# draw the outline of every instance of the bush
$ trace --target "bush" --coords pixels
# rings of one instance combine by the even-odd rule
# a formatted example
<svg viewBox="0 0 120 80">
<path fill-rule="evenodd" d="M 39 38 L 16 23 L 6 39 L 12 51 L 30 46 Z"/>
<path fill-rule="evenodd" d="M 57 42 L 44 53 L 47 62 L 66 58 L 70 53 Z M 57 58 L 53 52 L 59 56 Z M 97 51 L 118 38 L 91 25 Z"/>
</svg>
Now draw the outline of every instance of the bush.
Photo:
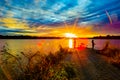
<svg viewBox="0 0 120 80">
<path fill-rule="evenodd" d="M 7 70 L 7 72 L 9 73 L 5 74 L 7 78 L 13 80 L 68 80 L 74 77 L 75 77 L 75 72 L 71 64 L 67 65 L 66 64 L 64 61 L 67 56 L 70 52 L 69 53 L 68 49 L 64 49 L 61 47 L 59 48 L 61 49 L 54 54 L 50 52 L 48 55 L 44 55 L 39 52 L 40 51 L 36 52 L 30 52 L 32 51 L 25 53 L 27 52 L 21 52 L 21 54 L 19 55 L 14 55 L 11 53 L 10 53 L 8 48 L 6 47 L 8 46 L 4 46 L 2 52 L 1 57 L 2 55 L 1 61 L 3 62 L 0 64 L 4 66 L 3 70 L 5 68 L 7 69 L 3 72 L 6 73 Z"/>
<path fill-rule="evenodd" d="M 99 52 L 107 57 L 108 58 L 106 58 L 108 62 L 115 65 L 115 66 L 120 66 L 120 49 L 115 47 L 111 45 L 109 45 L 111 44 L 107 42 L 106 44 L 105 42 L 105 47 Z M 120 68 L 120 67 L 119 67 L 119 68 Z"/>
</svg>

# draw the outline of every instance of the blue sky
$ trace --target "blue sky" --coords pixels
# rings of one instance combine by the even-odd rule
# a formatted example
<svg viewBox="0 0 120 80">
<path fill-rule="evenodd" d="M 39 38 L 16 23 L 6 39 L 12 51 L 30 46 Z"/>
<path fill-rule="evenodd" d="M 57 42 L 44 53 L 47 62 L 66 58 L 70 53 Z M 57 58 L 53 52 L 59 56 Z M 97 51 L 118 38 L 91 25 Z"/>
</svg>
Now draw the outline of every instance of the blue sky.
<svg viewBox="0 0 120 80">
<path fill-rule="evenodd" d="M 40 35 L 44 34 L 46 35 L 55 31 L 56 31 L 56 28 L 61 27 L 61 28 L 64 26 L 60 27 L 65 23 L 72 24 L 77 20 L 78 27 L 85 26 L 85 28 L 90 25 L 94 29 L 95 26 L 103 27 L 104 25 L 112 23 L 113 24 L 118 23 L 120 19 L 120 1 L 118 0 L 0 0 L 0 18 L 1 16 L 0 23 L 0 34 L 5 35 L 15 35 L 20 34 L 22 35 L 26 33 L 31 34 L 31 33 L 40 34 Z M 118 34 L 119 34 L 119 30 L 118 32 L 114 32 Z M 112 20 L 112 22 L 109 21 Z M 109 34 L 109 31 L 108 32 Z"/>
</svg>

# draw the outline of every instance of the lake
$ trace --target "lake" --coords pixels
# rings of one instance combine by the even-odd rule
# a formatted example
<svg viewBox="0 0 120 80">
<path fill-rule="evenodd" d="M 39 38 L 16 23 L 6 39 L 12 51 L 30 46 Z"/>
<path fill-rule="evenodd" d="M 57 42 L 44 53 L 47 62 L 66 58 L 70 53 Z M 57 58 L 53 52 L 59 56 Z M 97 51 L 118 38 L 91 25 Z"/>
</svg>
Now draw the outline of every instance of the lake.
<svg viewBox="0 0 120 80">
<path fill-rule="evenodd" d="M 3 48 L 3 46 L 7 46 L 5 47 L 9 49 L 9 53 L 10 52 L 14 54 L 17 54 L 21 52 L 30 51 L 32 52 L 39 51 L 44 54 L 48 54 L 50 52 L 57 52 L 55 51 L 59 50 L 59 45 L 60 45 L 64 48 L 73 48 L 74 44 L 74 40 L 72 39 L 0 39 L 0 50 L 4 49 Z M 118 38 L 117 40 L 113 39 L 109 40 L 105 39 L 94 39 L 95 45 L 95 49 L 99 49 L 99 50 L 103 48 L 106 42 L 109 41 L 110 45 L 112 45 L 112 46 L 120 49 L 120 41 Z M 74 46 L 78 47 L 80 44 L 84 44 L 86 47 L 91 48 L 91 39 L 77 39 L 75 44 L 77 44 Z"/>
</svg>

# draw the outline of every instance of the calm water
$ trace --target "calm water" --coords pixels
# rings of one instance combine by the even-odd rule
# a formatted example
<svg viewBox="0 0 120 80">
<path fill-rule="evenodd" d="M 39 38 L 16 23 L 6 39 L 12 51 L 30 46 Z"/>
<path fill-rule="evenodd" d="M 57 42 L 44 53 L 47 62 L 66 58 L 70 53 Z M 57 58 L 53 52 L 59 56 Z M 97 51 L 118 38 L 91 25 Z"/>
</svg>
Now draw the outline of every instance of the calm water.
<svg viewBox="0 0 120 80">
<path fill-rule="evenodd" d="M 59 49 L 59 45 L 61 45 L 63 47 L 69 47 L 69 39 L 0 39 L 0 50 L 2 50 L 4 45 L 8 46 L 6 47 L 9 48 L 9 52 L 10 52 L 14 54 L 24 51 L 32 51 L 30 52 L 40 51 L 42 53 L 46 54 L 50 52 L 51 50 L 51 52 L 55 52 Z M 78 46 L 82 43 L 86 46 L 90 48 L 91 46 L 91 40 L 89 39 L 78 39 L 80 40 L 76 40 L 76 46 Z M 101 39 L 97 39 L 95 40 L 94 41 L 96 45 L 95 46 L 96 49 L 102 49 L 106 41 L 109 41 L 104 39 L 103 40 Z M 113 40 L 109 40 L 111 46 L 112 45 L 114 47 L 116 47 L 120 49 L 120 40 L 116 40 L 112 39 Z"/>
</svg>

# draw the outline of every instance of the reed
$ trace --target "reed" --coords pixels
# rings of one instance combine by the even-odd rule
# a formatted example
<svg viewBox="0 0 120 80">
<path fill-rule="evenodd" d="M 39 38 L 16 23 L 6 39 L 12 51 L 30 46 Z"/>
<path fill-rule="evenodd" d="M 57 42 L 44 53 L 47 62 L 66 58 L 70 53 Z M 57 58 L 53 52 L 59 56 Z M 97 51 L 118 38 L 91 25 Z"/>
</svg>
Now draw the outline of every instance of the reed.
<svg viewBox="0 0 120 80">
<path fill-rule="evenodd" d="M 118 67 L 119 69 L 120 67 L 120 49 L 112 45 L 108 42 L 106 42 L 104 48 L 99 52 L 107 57 L 106 58 L 106 59 L 109 63 L 114 65 Z"/>
<path fill-rule="evenodd" d="M 7 79 L 12 80 L 71 80 L 75 77 L 76 73 L 75 75 L 75 70 L 72 64 L 73 63 L 67 62 L 67 64 L 65 60 L 67 56 L 71 53 L 68 49 L 64 49 L 60 46 L 59 52 L 58 50 L 56 53 L 51 53 L 51 52 L 47 55 L 45 55 L 38 51 L 36 52 L 30 52 L 32 51 L 26 52 L 21 52 L 21 54 L 17 55 L 12 55 L 14 54 L 10 53 L 9 48 L 8 50 L 7 46 L 4 46 L 2 51 L 1 52 L 1 66 L 4 66 L 4 68 L 1 68 L 5 75 Z M 5 70 L 6 68 L 6 72 Z"/>
</svg>

